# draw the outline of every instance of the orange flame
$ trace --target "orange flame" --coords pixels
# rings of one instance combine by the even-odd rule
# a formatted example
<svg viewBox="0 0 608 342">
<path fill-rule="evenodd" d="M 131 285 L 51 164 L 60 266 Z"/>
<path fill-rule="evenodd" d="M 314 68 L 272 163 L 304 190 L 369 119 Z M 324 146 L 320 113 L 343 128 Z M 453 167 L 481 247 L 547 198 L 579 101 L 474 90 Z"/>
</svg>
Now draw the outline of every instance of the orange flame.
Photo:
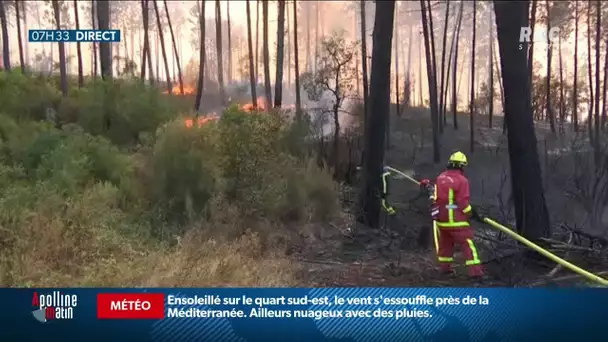
<svg viewBox="0 0 608 342">
<path fill-rule="evenodd" d="M 192 95 L 196 94 L 196 89 L 188 85 L 184 85 L 183 90 L 183 96 Z M 182 96 L 179 84 L 178 84 L 174 86 L 173 87 L 171 91 L 171 94 Z M 170 93 L 166 90 L 162 92 L 164 93 L 162 94 L 168 94 Z"/>
<path fill-rule="evenodd" d="M 265 110 L 266 108 L 265 101 L 263 97 L 258 97 L 256 100 L 256 105 L 255 105 L 252 103 L 248 103 L 241 106 L 241 109 L 250 112 L 256 110 L 256 106 L 257 106 L 257 110 Z"/>
<path fill-rule="evenodd" d="M 207 123 L 211 121 L 214 121 L 218 119 L 218 116 L 214 113 L 210 114 L 212 115 L 202 117 L 198 117 L 197 122 L 197 126 L 200 128 Z M 185 124 L 187 128 L 192 128 L 194 125 L 194 119 L 185 119 Z"/>
</svg>

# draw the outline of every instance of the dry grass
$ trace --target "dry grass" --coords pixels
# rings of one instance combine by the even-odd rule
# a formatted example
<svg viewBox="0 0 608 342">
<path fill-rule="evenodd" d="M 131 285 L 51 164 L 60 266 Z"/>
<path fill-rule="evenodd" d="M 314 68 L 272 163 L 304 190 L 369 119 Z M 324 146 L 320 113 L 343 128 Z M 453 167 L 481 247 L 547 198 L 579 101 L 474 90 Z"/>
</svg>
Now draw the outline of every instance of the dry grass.
<svg viewBox="0 0 608 342">
<path fill-rule="evenodd" d="M 119 211 L 112 211 L 112 205 L 104 206 L 99 205 L 111 188 L 99 186 L 88 191 L 77 201 L 65 203 L 64 210 L 57 210 L 52 198 L 46 201 L 43 207 L 24 218 L 19 230 L 0 229 L 0 285 L 4 287 L 77 287 L 81 286 L 100 287 L 214 287 L 223 286 L 258 287 L 289 286 L 296 285 L 297 268 L 287 259 L 279 246 L 269 246 L 259 234 L 248 231 L 237 232 L 243 224 L 235 222 L 239 216 L 233 216 L 232 222 L 226 222 L 227 216 L 218 217 L 216 222 L 204 222 L 192 228 L 172 246 L 164 245 L 160 242 L 120 231 L 120 222 Z M 92 210 L 99 207 L 111 209 L 103 211 Z M 236 234 L 240 237 L 231 239 L 225 236 Z M 218 230 L 203 229 L 213 226 Z M 225 234 L 216 234 L 221 230 Z"/>
<path fill-rule="evenodd" d="M 172 286 L 195 287 L 284 287 L 297 285 L 295 274 L 297 270 L 294 264 L 276 251 L 265 251 L 258 235 L 253 233 L 246 234 L 236 240 L 230 242 L 213 239 L 204 239 L 198 231 L 188 233 L 179 247 L 169 253 L 163 254 L 157 261 L 155 270 L 145 282 L 145 286 L 162 287 Z"/>
<path fill-rule="evenodd" d="M 4 262 L 0 282 L 3 286 L 70 287 L 88 286 L 99 287 L 273 287 L 297 285 L 296 266 L 277 251 L 264 250 L 259 236 L 253 233 L 247 234 L 233 241 L 210 239 L 203 239 L 198 232 L 189 232 L 180 244 L 170 248 L 150 246 L 138 246 L 132 241 L 123 241 L 121 250 L 111 254 L 104 253 L 103 248 L 95 244 L 99 236 L 79 246 L 80 252 L 89 256 L 98 255 L 98 258 L 80 258 L 66 251 L 72 250 L 73 242 L 64 241 L 62 236 L 65 231 L 56 226 L 52 226 L 40 233 L 37 238 L 28 240 L 27 247 L 31 251 L 26 253 L 14 253 L 8 262 Z"/>
</svg>

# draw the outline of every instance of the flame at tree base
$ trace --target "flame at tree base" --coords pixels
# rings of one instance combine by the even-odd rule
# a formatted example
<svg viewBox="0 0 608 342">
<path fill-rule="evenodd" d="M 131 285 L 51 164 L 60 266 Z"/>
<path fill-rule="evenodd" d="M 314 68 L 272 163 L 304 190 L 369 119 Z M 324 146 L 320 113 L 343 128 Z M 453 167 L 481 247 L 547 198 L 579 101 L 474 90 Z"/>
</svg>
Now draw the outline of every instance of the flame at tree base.
<svg viewBox="0 0 608 342">
<path fill-rule="evenodd" d="M 171 94 L 181 96 L 195 95 L 196 93 L 196 89 L 188 85 L 184 84 L 183 89 L 183 95 L 181 92 L 180 86 L 179 84 L 172 87 L 171 93 L 170 93 L 166 90 L 161 93 L 165 94 Z"/>
<path fill-rule="evenodd" d="M 204 116 L 198 117 L 197 119 L 185 119 L 185 124 L 187 128 L 193 128 L 196 120 L 196 123 L 199 128 L 208 123 L 219 119 L 219 117 L 215 111 Z M 264 97 L 258 97 L 255 104 L 251 103 L 247 103 L 240 106 L 239 108 L 244 111 L 249 113 L 253 113 L 262 111 L 266 111 L 266 102 Z M 283 106 L 283 109 L 291 110 L 295 109 L 295 104 Z M 184 88 L 184 92 L 186 92 L 186 88 Z"/>
<path fill-rule="evenodd" d="M 216 121 L 219 117 L 216 115 L 209 115 L 211 116 L 200 117 L 196 120 L 198 128 L 200 128 L 204 125 L 211 121 Z M 185 124 L 187 128 L 192 128 L 194 125 L 194 119 L 185 119 Z"/>
<path fill-rule="evenodd" d="M 251 103 L 247 103 L 241 106 L 241 109 L 250 112 L 257 110 L 266 110 L 266 108 L 265 101 L 263 97 L 258 97 L 255 104 Z"/>
</svg>

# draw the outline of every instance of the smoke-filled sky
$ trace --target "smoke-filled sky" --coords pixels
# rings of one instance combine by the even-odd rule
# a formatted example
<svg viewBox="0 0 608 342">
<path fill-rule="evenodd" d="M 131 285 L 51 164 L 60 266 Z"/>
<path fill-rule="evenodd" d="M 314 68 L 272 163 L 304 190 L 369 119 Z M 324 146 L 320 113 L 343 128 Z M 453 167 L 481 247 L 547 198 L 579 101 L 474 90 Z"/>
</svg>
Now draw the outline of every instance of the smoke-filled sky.
<svg viewBox="0 0 608 342">
<path fill-rule="evenodd" d="M 344 30 L 348 39 L 360 39 L 360 1 L 300 1 L 298 8 L 300 70 L 304 70 L 307 59 L 314 60 L 306 55 L 308 40 L 313 47 L 323 34 L 328 34 L 334 30 Z M 413 95 L 415 104 L 421 91 L 423 98 L 428 98 L 423 43 L 420 39 L 421 27 L 419 3 L 415 1 L 397 1 L 396 26 L 399 31 L 394 40 L 393 51 L 399 53 L 399 76 L 401 81 L 409 68 L 413 80 Z M 198 34 L 196 11 L 191 10 L 197 5 L 197 1 L 167 1 L 180 52 L 182 68 L 186 69 L 189 62 L 198 66 Z M 127 52 L 138 65 L 141 59 L 140 47 L 142 40 L 142 17 L 140 1 L 113 1 L 111 5 L 112 13 L 112 28 L 122 29 L 123 38 L 127 40 Z M 247 79 L 239 74 L 239 62 L 247 56 L 246 1 L 221 1 L 222 19 L 225 23 L 229 7 L 232 30 L 232 72 L 234 80 Z M 490 23 L 494 26 L 490 3 L 478 1 L 476 63 L 476 88 L 487 80 L 489 55 L 488 42 Z M 459 76 L 462 80 L 458 92 L 462 99 L 468 98 L 470 69 L 472 25 L 472 6 L 466 1 L 459 43 Z M 53 24 L 50 18 L 51 5 L 41 1 L 27 1 L 26 6 L 27 29 L 50 29 Z M 274 79 L 277 29 L 277 1 L 269 2 L 269 41 L 271 61 L 271 79 Z M 437 54 L 440 59 L 446 7 L 444 2 L 434 2 L 432 7 Z M 10 27 L 9 37 L 12 65 L 18 65 L 18 49 L 14 7 L 9 7 L 7 15 Z M 26 57 L 31 61 L 44 50 L 47 56 L 51 54 L 51 43 L 27 43 L 27 33 L 23 32 Z M 567 74 L 572 73 L 573 34 L 564 38 L 562 50 L 564 54 L 563 64 Z M 207 38 L 215 40 L 215 2 L 206 0 Z M 79 1 L 79 14 L 82 29 L 91 28 L 91 1 Z M 373 4 L 370 0 L 366 7 L 368 54 L 371 56 L 374 15 Z M 581 22 L 579 52 L 579 72 L 585 73 L 586 50 L 585 27 Z M 75 28 L 73 1 L 63 1 L 65 8 L 61 16 L 66 28 Z M 546 75 L 546 47 L 538 45 L 535 49 L 535 62 L 540 66 L 538 74 Z M 450 2 L 450 12 L 448 16 L 448 43 L 451 39 L 459 6 L 459 2 Z M 293 59 L 293 2 L 287 2 L 289 36 L 284 43 L 290 44 Z M 91 44 L 83 44 L 83 58 L 85 74 L 91 73 Z M 169 63 L 174 64 L 174 58 L 170 46 L 170 33 L 167 25 L 163 25 Z M 253 35 L 255 41 L 256 1 L 251 1 Z M 125 56 L 124 42 L 113 46 L 114 54 Z M 76 56 L 76 43 L 66 45 L 67 55 Z M 223 44 L 224 67 L 227 68 L 228 45 L 225 38 Z M 162 59 L 152 39 L 152 60 Z M 554 47 L 553 67 L 557 69 L 558 47 Z M 68 66 L 71 73 L 76 73 L 75 57 Z M 161 16 L 165 17 L 163 2 L 157 0 Z M 151 30 L 155 29 L 155 19 L 153 10 L 150 18 Z M 53 44 L 53 59 L 57 60 L 57 44 Z M 493 38 L 496 54 L 498 51 L 494 27 Z M 319 6 L 319 23 L 316 22 L 316 6 Z M 543 20 L 538 18 L 537 27 L 544 27 Z M 164 78 L 164 68 L 161 63 L 160 76 Z M 174 79 L 174 68 L 170 67 L 171 78 Z M 314 32 L 318 26 L 320 32 L 319 38 Z M 207 46 L 207 50 L 215 51 L 215 46 Z M 225 24 L 222 32 L 226 35 L 227 28 Z M 260 49 L 262 26 L 260 22 Z M 310 54 L 314 54 L 314 48 L 309 48 Z M 538 11 L 543 11 L 541 3 Z M 288 66 L 293 69 L 293 61 Z M 410 42 L 410 25 L 412 33 Z"/>
</svg>

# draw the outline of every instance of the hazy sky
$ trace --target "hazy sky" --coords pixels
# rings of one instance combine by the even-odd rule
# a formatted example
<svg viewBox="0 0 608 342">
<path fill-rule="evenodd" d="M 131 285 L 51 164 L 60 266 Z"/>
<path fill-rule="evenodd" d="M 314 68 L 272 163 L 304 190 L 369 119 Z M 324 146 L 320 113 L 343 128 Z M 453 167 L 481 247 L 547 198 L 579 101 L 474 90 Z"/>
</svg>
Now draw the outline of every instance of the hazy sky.
<svg viewBox="0 0 608 342">
<path fill-rule="evenodd" d="M 172 20 L 175 27 L 181 20 L 183 24 L 177 36 L 181 44 L 182 54 L 182 63 L 184 67 L 192 57 L 198 59 L 198 53 L 191 46 L 192 31 L 193 26 L 188 19 L 192 18 L 190 10 L 196 2 L 192 1 L 168 1 Z M 322 5 L 321 18 L 325 27 L 325 32 L 329 32 L 333 29 L 344 29 L 352 32 L 355 28 L 353 17 L 354 11 L 348 9 L 349 3 L 352 9 L 353 1 L 324 1 Z M 222 19 L 226 21 L 226 7 L 230 6 L 233 37 L 240 31 L 243 38 L 246 38 L 246 1 L 221 1 Z M 50 24 L 44 17 L 45 8 L 50 10 L 50 5 L 43 2 L 28 1 L 27 20 L 29 29 L 50 28 Z M 275 59 L 276 23 L 277 13 L 276 2 L 270 2 L 269 7 L 269 41 L 271 60 Z M 18 50 L 16 28 L 14 24 L 14 12 L 9 13 L 11 62 L 13 66 L 18 65 Z M 573 37 L 563 42 L 564 53 L 564 66 L 568 73 L 572 72 Z M 419 24 L 419 14 L 415 5 L 401 1 L 398 6 L 413 6 L 410 14 L 397 14 L 401 22 L 409 21 Z M 538 46 L 535 50 L 535 62 L 541 65 L 540 75 L 546 75 L 546 48 Z M 48 51 L 51 44 L 35 43 L 28 43 L 26 33 L 24 33 L 24 42 L 31 58 L 41 51 L 43 46 Z M 238 40 L 233 38 L 233 74 L 237 79 L 238 54 L 246 54 L 245 45 L 238 53 Z M 84 43 L 83 48 L 83 55 L 85 74 L 90 72 L 91 61 L 90 44 Z M 417 73 L 417 60 L 419 52 L 424 49 L 415 36 L 412 63 L 413 72 Z M 586 47 L 582 31 L 579 38 L 582 44 L 579 49 L 579 67 L 583 68 L 586 63 Z M 90 28 L 90 12 L 79 9 L 81 28 Z M 206 18 L 213 20 L 215 16 L 215 2 L 206 0 Z M 461 33 L 459 46 L 463 51 L 470 43 L 470 35 Z M 305 38 L 300 35 L 300 61 L 305 60 Z M 484 82 L 487 62 L 479 65 L 480 73 L 476 78 Z M 478 32 L 487 32 L 488 20 L 478 20 Z M 251 1 L 252 25 L 255 32 L 256 1 Z M 139 45 L 140 37 L 136 37 L 135 60 L 139 65 L 140 58 Z M 76 55 L 76 43 L 68 43 L 66 49 L 70 55 Z M 427 92 L 426 75 L 423 68 L 422 83 L 425 96 Z M 306 27 L 305 16 L 301 13 L 298 17 L 300 27 Z M 136 23 L 141 20 L 141 12 L 136 6 L 134 15 Z M 554 46 L 554 65 L 557 69 L 558 61 L 557 46 Z M 407 31 L 403 30 L 399 40 L 407 44 Z M 114 27 L 122 30 L 123 37 L 130 39 L 129 31 L 122 27 Z M 406 57 L 402 55 L 400 72 L 403 76 Z M 368 37 L 373 30 L 373 20 L 368 19 Z M 469 76 L 467 71 L 464 76 L 462 92 L 469 87 L 464 86 Z M 470 56 L 462 52 L 461 61 L 470 61 Z M 435 14 L 440 16 L 444 9 L 440 6 L 435 9 Z M 293 5 L 289 2 L 290 19 L 293 20 Z M 435 25 L 438 30 L 442 25 L 442 19 L 437 19 Z M 173 64 L 173 54 L 167 50 L 169 62 Z M 75 61 L 70 64 L 71 73 L 76 71 Z M 167 42 L 171 38 L 167 28 L 164 33 Z M 274 63 L 271 63 L 271 78 L 274 79 Z M 414 80 L 414 87 L 419 90 L 418 81 Z M 370 43 L 367 53 L 371 54 L 372 48 Z M 161 75 L 164 75 L 164 68 L 160 67 Z M 162 2 L 158 1 L 162 12 Z M 450 27 L 455 19 L 451 18 Z M 544 26 L 539 22 L 536 27 Z M 224 61 L 228 53 L 224 52 Z M 53 57 L 57 58 L 56 49 Z M 437 36 L 438 43 L 442 37 Z M 228 44 L 224 44 L 225 52 Z M 290 37 L 290 44 L 294 42 Z M 123 43 L 120 50 L 124 50 Z M 424 52 L 420 56 L 424 59 Z M 157 56 L 153 55 L 153 61 Z"/>
</svg>

